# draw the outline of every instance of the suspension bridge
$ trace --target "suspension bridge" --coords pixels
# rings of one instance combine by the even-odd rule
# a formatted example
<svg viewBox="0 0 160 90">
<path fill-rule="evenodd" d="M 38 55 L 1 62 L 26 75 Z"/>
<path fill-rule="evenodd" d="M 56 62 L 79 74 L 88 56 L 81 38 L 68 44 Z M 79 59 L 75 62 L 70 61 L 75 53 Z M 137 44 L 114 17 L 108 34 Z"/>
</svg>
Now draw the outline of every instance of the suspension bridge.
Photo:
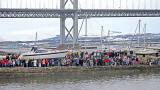
<svg viewBox="0 0 160 90">
<path fill-rule="evenodd" d="M 67 31 L 67 36 L 71 36 L 73 40 L 73 45 L 79 44 L 78 43 L 78 19 L 90 18 L 95 17 L 160 17 L 160 11 L 159 6 L 160 1 L 158 0 L 0 0 L 0 18 L 60 18 L 60 34 L 61 38 L 60 40 L 60 44 L 65 44 L 66 36 L 66 32 L 64 31 Z M 66 27 L 66 19 L 68 18 L 72 18 L 73 20 L 73 24 L 71 28 L 70 29 Z M 70 33 L 73 32 L 73 34 Z"/>
</svg>

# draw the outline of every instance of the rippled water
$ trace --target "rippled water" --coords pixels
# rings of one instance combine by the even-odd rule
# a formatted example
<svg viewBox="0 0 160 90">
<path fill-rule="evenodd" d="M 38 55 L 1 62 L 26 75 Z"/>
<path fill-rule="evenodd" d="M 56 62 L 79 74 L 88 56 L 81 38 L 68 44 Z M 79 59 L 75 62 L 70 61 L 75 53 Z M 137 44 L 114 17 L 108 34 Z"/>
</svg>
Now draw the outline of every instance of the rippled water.
<svg viewBox="0 0 160 90">
<path fill-rule="evenodd" d="M 43 73 L 27 74 L 0 74 L 0 90 L 160 90 L 160 75 L 159 71 L 151 72 L 117 72 L 95 71 L 97 72 L 91 71 L 88 71 L 84 72 L 67 72 L 51 73 L 41 74 Z"/>
</svg>

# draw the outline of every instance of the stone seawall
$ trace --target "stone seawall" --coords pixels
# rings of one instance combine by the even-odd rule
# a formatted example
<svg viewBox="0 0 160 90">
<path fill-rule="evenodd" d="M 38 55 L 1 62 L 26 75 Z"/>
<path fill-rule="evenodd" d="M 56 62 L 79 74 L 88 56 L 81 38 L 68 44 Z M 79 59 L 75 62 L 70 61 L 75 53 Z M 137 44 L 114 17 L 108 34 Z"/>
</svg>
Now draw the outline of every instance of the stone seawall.
<svg viewBox="0 0 160 90">
<path fill-rule="evenodd" d="M 113 66 L 97 67 L 32 67 L 26 68 L 22 67 L 8 68 L 0 68 L 0 72 L 1 74 L 4 73 L 49 73 L 64 72 L 78 72 L 93 71 L 113 71 L 111 72 L 118 71 L 130 71 L 145 72 L 157 70 L 160 70 L 160 66 L 151 66 L 145 65 L 143 66 Z"/>
</svg>

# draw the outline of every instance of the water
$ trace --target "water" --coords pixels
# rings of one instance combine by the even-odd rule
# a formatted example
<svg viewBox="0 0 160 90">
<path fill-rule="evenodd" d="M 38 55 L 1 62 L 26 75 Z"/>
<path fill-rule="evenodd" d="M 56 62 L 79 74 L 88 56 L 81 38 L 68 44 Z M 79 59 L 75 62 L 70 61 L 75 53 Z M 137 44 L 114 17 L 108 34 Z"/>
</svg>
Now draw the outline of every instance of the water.
<svg viewBox="0 0 160 90">
<path fill-rule="evenodd" d="M 87 71 L 85 72 L 69 72 L 49 73 L 44 74 L 40 73 L 29 74 L 31 73 L 25 74 L 20 73 L 18 74 L 0 74 L 0 90 L 160 90 L 160 75 L 159 71 L 151 72 L 131 72 L 129 71 L 125 72 L 121 71 L 119 72 L 99 71 L 96 72 L 92 71 Z"/>
</svg>

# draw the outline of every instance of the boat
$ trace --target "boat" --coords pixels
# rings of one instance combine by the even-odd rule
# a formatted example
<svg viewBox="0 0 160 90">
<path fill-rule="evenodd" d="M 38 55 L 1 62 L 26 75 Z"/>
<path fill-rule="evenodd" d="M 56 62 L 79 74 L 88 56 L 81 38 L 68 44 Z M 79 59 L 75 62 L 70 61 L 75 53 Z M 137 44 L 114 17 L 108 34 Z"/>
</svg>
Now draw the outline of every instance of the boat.
<svg viewBox="0 0 160 90">
<path fill-rule="evenodd" d="M 137 50 L 136 53 L 135 51 L 136 55 L 151 55 L 155 56 L 158 55 L 158 51 L 157 50 L 149 49 L 139 49 L 141 50 Z"/>
<path fill-rule="evenodd" d="M 3 59 L 7 58 L 5 57 L 7 56 L 0 56 L 0 60 Z"/>
<path fill-rule="evenodd" d="M 19 59 L 29 60 L 30 59 L 59 59 L 64 58 L 67 54 L 68 50 L 56 50 L 52 51 L 44 50 L 38 50 L 37 47 L 32 47 L 31 51 L 30 52 L 22 53 L 19 57 Z"/>
</svg>

